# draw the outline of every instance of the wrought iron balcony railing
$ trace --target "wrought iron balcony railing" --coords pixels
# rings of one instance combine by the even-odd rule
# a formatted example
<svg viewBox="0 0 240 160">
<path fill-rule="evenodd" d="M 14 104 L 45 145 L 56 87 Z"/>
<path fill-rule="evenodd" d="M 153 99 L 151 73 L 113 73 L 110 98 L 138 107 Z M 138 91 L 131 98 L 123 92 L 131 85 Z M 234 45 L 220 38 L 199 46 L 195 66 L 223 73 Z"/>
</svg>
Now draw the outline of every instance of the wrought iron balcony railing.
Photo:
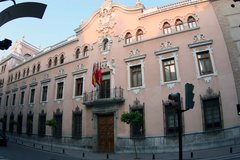
<svg viewBox="0 0 240 160">
<path fill-rule="evenodd" d="M 120 87 L 116 87 L 111 89 L 107 88 L 101 88 L 98 90 L 84 93 L 83 102 L 86 106 L 101 105 L 101 104 L 114 103 L 123 103 L 125 100 L 123 96 L 123 89 Z"/>
</svg>

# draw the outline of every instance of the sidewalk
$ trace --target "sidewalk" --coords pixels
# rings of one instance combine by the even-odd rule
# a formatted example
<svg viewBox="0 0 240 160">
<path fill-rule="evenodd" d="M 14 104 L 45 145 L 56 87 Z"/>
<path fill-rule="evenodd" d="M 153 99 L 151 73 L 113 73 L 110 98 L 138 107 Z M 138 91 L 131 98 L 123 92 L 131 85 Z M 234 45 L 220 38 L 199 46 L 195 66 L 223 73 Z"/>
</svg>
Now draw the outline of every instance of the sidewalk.
<svg viewBox="0 0 240 160">
<path fill-rule="evenodd" d="M 136 155 L 133 153 L 98 153 L 86 151 L 83 151 L 79 149 L 74 149 L 67 147 L 61 147 L 53 145 L 46 145 L 42 144 L 32 143 L 28 141 L 12 141 L 10 142 L 25 146 L 34 148 L 38 150 L 60 154 L 64 154 L 73 157 L 78 158 L 81 160 L 107 160 L 105 159 L 114 160 L 135 160 Z M 183 159 L 186 160 L 226 160 L 230 158 L 228 157 L 232 157 L 235 159 L 240 159 L 240 145 L 235 145 L 233 146 L 229 146 L 218 148 L 202 150 L 198 150 L 183 152 Z M 179 153 L 177 152 L 173 152 L 169 153 L 138 153 L 138 159 L 143 160 L 178 160 L 179 158 Z"/>
<path fill-rule="evenodd" d="M 183 152 L 183 159 L 186 160 L 198 159 L 199 160 L 203 159 L 205 160 L 209 159 L 210 160 L 216 160 L 223 159 L 229 157 L 239 158 L 240 160 L 240 146 L 228 146 L 230 147 L 214 148 L 216 149 L 201 150 L 189 152 Z M 108 153 L 110 154 L 105 153 L 101 153 L 85 152 L 77 150 L 70 149 L 66 149 L 64 153 L 70 156 L 79 158 L 82 160 L 104 160 L 108 159 L 113 160 L 132 160 L 137 159 L 134 157 L 136 157 L 134 153 L 128 154 L 130 153 Z M 179 154 L 178 152 L 175 152 L 171 153 L 161 153 L 153 154 L 147 153 L 143 154 L 139 153 L 138 155 L 138 159 L 143 160 L 150 160 L 154 159 L 159 160 L 178 160 L 179 158 Z"/>
</svg>

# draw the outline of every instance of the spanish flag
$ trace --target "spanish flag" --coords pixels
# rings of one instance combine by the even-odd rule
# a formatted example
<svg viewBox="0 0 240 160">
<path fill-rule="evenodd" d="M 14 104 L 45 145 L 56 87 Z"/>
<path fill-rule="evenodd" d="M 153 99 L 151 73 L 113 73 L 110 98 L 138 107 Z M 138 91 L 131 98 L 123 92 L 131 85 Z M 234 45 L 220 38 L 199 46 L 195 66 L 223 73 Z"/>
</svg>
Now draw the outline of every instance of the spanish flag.
<svg viewBox="0 0 240 160">
<path fill-rule="evenodd" d="M 97 83 L 100 87 L 102 83 L 102 70 L 101 63 L 99 63 L 97 69 Z"/>
</svg>

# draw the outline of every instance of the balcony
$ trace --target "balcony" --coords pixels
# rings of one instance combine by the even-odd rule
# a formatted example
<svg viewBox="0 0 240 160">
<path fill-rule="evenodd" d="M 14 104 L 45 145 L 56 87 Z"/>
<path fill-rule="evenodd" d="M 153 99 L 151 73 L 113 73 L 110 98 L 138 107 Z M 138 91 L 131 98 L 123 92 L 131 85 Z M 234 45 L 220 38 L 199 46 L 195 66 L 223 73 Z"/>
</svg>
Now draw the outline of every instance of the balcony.
<svg viewBox="0 0 240 160">
<path fill-rule="evenodd" d="M 83 104 L 87 106 L 102 105 L 116 103 L 123 103 L 125 100 L 123 96 L 123 89 L 120 87 L 114 87 L 116 88 L 108 89 L 100 89 L 96 91 L 92 91 L 90 92 L 84 93 Z"/>
</svg>

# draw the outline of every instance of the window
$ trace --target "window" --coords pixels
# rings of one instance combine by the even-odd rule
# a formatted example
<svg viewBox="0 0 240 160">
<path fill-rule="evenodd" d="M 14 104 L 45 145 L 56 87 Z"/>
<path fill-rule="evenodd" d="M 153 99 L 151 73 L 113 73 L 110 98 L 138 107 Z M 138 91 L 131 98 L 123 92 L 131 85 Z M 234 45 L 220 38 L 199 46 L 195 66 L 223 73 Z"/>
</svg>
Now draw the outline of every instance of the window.
<svg viewBox="0 0 240 160">
<path fill-rule="evenodd" d="M 51 68 L 52 64 L 52 59 L 49 59 L 48 64 L 48 68 Z"/>
<path fill-rule="evenodd" d="M 6 97 L 6 101 L 5 104 L 7 108 L 9 101 L 9 95 L 7 95 Z"/>
<path fill-rule="evenodd" d="M 38 135 L 41 136 L 45 136 L 46 130 L 46 113 L 44 113 L 43 109 L 42 111 L 39 115 L 38 124 Z"/>
<path fill-rule="evenodd" d="M 130 75 L 131 83 L 131 87 L 137 87 L 142 86 L 142 78 L 141 65 L 136 65 L 138 66 L 131 66 L 130 69 Z"/>
<path fill-rule="evenodd" d="M 34 64 L 33 67 L 32 73 L 34 74 L 36 70 L 36 66 Z"/>
<path fill-rule="evenodd" d="M 30 69 L 28 67 L 27 70 L 27 76 L 29 76 Z"/>
<path fill-rule="evenodd" d="M 20 105 L 23 105 L 24 103 L 24 101 L 25 91 L 21 91 L 20 100 Z"/>
<path fill-rule="evenodd" d="M 54 119 L 55 119 L 57 123 L 56 122 L 56 127 L 54 127 L 53 132 L 53 137 L 57 138 L 61 138 L 62 136 L 62 112 L 58 111 L 55 113 L 54 114 Z"/>
<path fill-rule="evenodd" d="M 54 66 L 56 66 L 58 62 L 58 58 L 56 56 L 54 59 Z"/>
<path fill-rule="evenodd" d="M 75 79 L 75 96 L 82 96 L 83 92 L 83 78 L 79 78 Z"/>
<path fill-rule="evenodd" d="M 138 29 L 136 35 L 136 41 L 142 41 L 143 39 L 143 31 L 140 29 Z"/>
<path fill-rule="evenodd" d="M 166 21 L 163 25 L 163 33 L 166 34 L 170 34 L 171 32 L 171 27 L 169 23 L 167 22 Z"/>
<path fill-rule="evenodd" d="M 42 89 L 42 93 L 41 100 L 42 102 L 46 102 L 47 101 L 48 87 L 49 86 L 43 86 Z"/>
<path fill-rule="evenodd" d="M 39 72 L 41 67 L 40 64 L 41 63 L 38 63 L 37 68 L 37 72 Z"/>
<path fill-rule="evenodd" d="M 18 78 L 19 80 L 21 76 L 21 72 L 19 70 L 18 74 Z"/>
<path fill-rule="evenodd" d="M 21 112 L 20 112 L 18 116 L 17 127 L 17 133 L 20 134 L 22 133 L 22 124 L 23 116 Z"/>
<path fill-rule="evenodd" d="M 222 123 L 221 118 L 220 107 L 219 98 L 212 98 L 214 99 L 210 99 L 202 100 L 203 108 L 204 120 L 205 126 L 204 124 L 205 130 L 208 130 L 222 128 Z"/>
<path fill-rule="evenodd" d="M 176 31 L 180 31 L 184 30 L 183 22 L 179 19 L 177 19 L 175 23 Z"/>
<path fill-rule="evenodd" d="M 163 67 L 164 78 L 164 82 L 172 81 L 177 80 L 177 77 L 175 63 L 174 58 L 170 58 L 172 59 L 166 59 L 162 61 Z"/>
<path fill-rule="evenodd" d="M 79 48 L 76 50 L 75 57 L 77 60 L 80 56 L 80 50 Z"/>
<path fill-rule="evenodd" d="M 88 50 L 88 46 L 85 46 L 83 52 L 83 57 L 87 56 Z M 105 45 L 105 47 L 106 47 L 106 46 Z"/>
<path fill-rule="evenodd" d="M 27 116 L 27 125 L 26 123 L 27 131 L 26 129 L 27 135 L 30 135 L 28 136 L 32 135 L 33 129 L 33 113 L 30 111 Z"/>
<path fill-rule="evenodd" d="M 213 69 L 210 56 L 209 51 L 204 51 L 202 52 L 198 52 L 197 55 L 198 66 L 200 75 L 204 75 L 211 74 L 213 73 Z"/>
<path fill-rule="evenodd" d="M 196 21 L 194 17 L 190 16 L 188 18 L 188 24 L 189 28 L 193 28 L 197 27 Z"/>
<path fill-rule="evenodd" d="M 3 117 L 2 128 L 2 129 L 5 133 L 7 126 L 7 114 L 5 113 Z"/>
<path fill-rule="evenodd" d="M 15 123 L 14 118 L 14 114 L 12 112 L 10 116 L 9 128 L 9 132 L 12 133 L 13 133 Z"/>
<path fill-rule="evenodd" d="M 60 82 L 58 83 L 57 84 L 57 90 L 56 99 L 63 99 L 63 92 L 64 82 Z"/>
<path fill-rule="evenodd" d="M 60 64 L 63 64 L 64 62 L 64 57 L 63 53 L 60 57 Z"/>
<path fill-rule="evenodd" d="M 82 112 L 78 110 L 80 109 L 78 107 L 75 112 L 74 110 L 72 113 L 72 136 L 73 138 L 78 139 L 82 137 Z"/>
<path fill-rule="evenodd" d="M 17 73 L 15 73 L 15 78 L 13 79 L 17 80 Z"/>
<path fill-rule="evenodd" d="M 108 49 L 108 44 L 109 40 L 106 38 L 105 38 L 102 43 L 103 43 L 103 51 L 107 51 Z"/>
<path fill-rule="evenodd" d="M 110 98 L 110 72 L 106 72 L 102 74 L 102 82 L 99 89 L 99 98 Z"/>
<path fill-rule="evenodd" d="M 26 71 L 26 69 L 24 69 L 23 72 L 23 77 L 25 77 Z"/>
<path fill-rule="evenodd" d="M 30 104 L 33 104 L 34 102 L 35 92 L 35 88 L 32 88 L 30 91 Z"/>
<path fill-rule="evenodd" d="M 13 93 L 12 102 L 12 106 L 15 106 L 16 97 L 16 93 Z"/>
<path fill-rule="evenodd" d="M 0 97 L 0 108 L 2 105 L 2 97 Z"/>
<path fill-rule="evenodd" d="M 125 44 L 129 44 L 132 43 L 132 36 L 130 32 L 128 32 L 125 36 Z"/>
<path fill-rule="evenodd" d="M 176 110 L 174 110 L 171 108 L 165 107 L 165 119 L 166 119 L 165 121 L 166 125 L 165 123 L 166 127 L 166 134 L 177 134 L 178 132 L 178 118 Z"/>
</svg>

